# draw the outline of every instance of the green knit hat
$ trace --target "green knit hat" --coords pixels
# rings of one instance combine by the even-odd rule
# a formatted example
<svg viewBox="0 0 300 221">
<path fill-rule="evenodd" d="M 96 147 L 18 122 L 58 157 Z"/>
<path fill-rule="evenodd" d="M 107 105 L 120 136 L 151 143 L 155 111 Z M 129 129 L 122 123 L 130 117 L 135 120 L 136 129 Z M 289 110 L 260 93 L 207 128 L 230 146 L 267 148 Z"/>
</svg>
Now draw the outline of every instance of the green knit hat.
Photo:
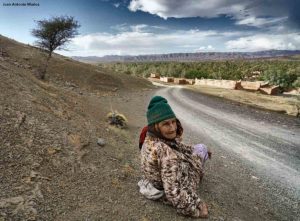
<svg viewBox="0 0 300 221">
<path fill-rule="evenodd" d="M 147 116 L 148 124 L 149 125 L 160 122 L 164 120 L 172 118 L 176 118 L 176 117 L 173 111 L 168 103 L 168 101 L 164 98 L 160 96 L 156 96 L 152 98 L 148 106 Z"/>
</svg>

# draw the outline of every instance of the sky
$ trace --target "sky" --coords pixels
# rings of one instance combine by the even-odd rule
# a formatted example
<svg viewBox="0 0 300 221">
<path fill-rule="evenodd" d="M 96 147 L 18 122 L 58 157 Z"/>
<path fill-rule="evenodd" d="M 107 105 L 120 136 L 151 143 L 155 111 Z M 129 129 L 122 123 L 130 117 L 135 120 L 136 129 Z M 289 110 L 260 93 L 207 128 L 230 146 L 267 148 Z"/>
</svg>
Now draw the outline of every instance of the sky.
<svg viewBox="0 0 300 221">
<path fill-rule="evenodd" d="M 249 52 L 265 50 L 300 50 L 300 0 L 0 0 L 0 34 L 14 39 L 23 43 L 34 45 L 36 39 L 31 34 L 31 30 L 37 27 L 36 21 L 62 15 L 73 16 L 80 23 L 79 34 L 66 46 L 66 50 L 54 51 L 60 54 L 68 56 L 89 56 L 154 54 L 177 53 L 210 52 Z M 13 6 L 12 3 L 25 3 L 25 5 Z M 32 3 L 30 7 L 27 3 Z"/>
</svg>

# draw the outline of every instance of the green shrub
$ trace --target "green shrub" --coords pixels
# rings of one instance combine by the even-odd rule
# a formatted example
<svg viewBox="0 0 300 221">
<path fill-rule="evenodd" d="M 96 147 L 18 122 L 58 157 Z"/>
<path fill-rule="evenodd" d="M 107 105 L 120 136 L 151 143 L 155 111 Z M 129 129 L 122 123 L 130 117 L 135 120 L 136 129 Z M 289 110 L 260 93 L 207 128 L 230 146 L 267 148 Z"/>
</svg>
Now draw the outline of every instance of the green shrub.
<svg viewBox="0 0 300 221">
<path fill-rule="evenodd" d="M 197 78 L 201 79 L 202 78 L 208 78 L 208 74 L 207 73 L 196 70 L 192 70 L 188 71 L 185 75 L 185 77 L 190 79 Z"/>
<path fill-rule="evenodd" d="M 194 78 L 207 78 L 214 79 L 235 80 L 252 78 L 254 70 L 263 73 L 258 76 L 258 80 L 266 80 L 275 85 L 280 85 L 282 90 L 299 85 L 299 81 L 296 77 L 300 77 L 300 60 L 283 60 L 279 59 L 265 60 L 259 59 L 257 60 L 245 60 L 223 61 L 188 62 L 149 62 L 107 63 L 103 64 L 103 67 L 122 73 L 130 74 L 136 76 L 148 77 L 152 73 L 158 73 L 162 76 L 184 77 L 193 79 Z"/>
<path fill-rule="evenodd" d="M 297 79 L 297 75 L 294 72 L 281 70 L 279 69 L 272 69 L 265 71 L 263 76 L 263 80 L 268 81 L 269 81 L 270 84 L 275 85 L 279 85 L 282 91 L 290 88 L 293 86 L 293 82 Z"/>
<path fill-rule="evenodd" d="M 298 88 L 296 87 L 300 88 L 300 77 L 296 77 L 298 78 L 293 82 L 292 86 L 295 88 Z"/>
</svg>

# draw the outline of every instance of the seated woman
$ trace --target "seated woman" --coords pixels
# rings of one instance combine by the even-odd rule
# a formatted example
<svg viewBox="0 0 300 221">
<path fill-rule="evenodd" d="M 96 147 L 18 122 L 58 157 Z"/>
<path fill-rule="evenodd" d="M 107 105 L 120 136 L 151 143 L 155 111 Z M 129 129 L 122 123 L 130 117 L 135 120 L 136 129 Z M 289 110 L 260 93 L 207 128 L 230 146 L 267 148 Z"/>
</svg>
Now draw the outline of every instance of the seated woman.
<svg viewBox="0 0 300 221">
<path fill-rule="evenodd" d="M 146 197 L 150 199 L 162 199 L 166 202 L 171 204 L 176 208 L 178 213 L 189 216 L 195 217 L 206 218 L 208 214 L 207 206 L 199 197 L 196 192 L 197 187 L 203 175 L 203 167 L 204 161 L 210 153 L 203 145 L 198 146 L 197 151 L 193 146 L 188 146 L 180 142 L 183 131 L 180 123 L 165 98 L 159 96 L 155 96 L 151 100 L 148 107 L 147 116 L 148 124 L 146 136 L 142 143 L 141 150 L 141 162 L 143 174 L 143 178 L 138 184 L 140 187 L 140 192 Z M 145 127 L 143 131 L 145 132 Z"/>
</svg>

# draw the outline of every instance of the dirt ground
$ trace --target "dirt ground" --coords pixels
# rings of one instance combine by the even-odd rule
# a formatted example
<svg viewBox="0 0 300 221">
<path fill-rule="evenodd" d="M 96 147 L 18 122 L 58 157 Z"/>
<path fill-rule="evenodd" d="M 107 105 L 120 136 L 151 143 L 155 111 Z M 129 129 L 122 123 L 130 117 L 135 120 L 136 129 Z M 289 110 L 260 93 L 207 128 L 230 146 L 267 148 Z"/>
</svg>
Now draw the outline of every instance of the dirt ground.
<svg viewBox="0 0 300 221">
<path fill-rule="evenodd" d="M 135 220 L 148 221 L 153 220 L 193 220 L 176 214 L 175 209 L 161 203 L 147 200 L 140 195 L 138 191 L 137 183 L 141 176 L 139 160 L 138 137 L 141 128 L 146 124 L 145 113 L 147 105 L 156 88 L 144 80 L 107 72 L 94 66 L 80 63 L 56 56 L 50 66 L 49 74 L 45 81 L 37 80 L 34 75 L 40 52 L 31 48 L 6 39 L 1 38 L 0 45 L 5 52 L 0 57 L 0 197 L 0 220 Z M 128 126 L 125 130 L 110 126 L 106 120 L 106 115 L 111 109 L 117 110 L 126 116 L 128 120 Z M 209 220 L 241 220 L 240 218 L 222 213 L 222 199 L 216 203 L 208 203 L 212 209 Z M 247 210 L 240 210 L 233 213 L 247 217 Z M 99 146 L 97 142 L 98 138 L 104 138 L 105 146 Z M 202 195 L 208 194 L 205 189 L 199 189 Z M 222 179 L 222 174 L 217 174 L 218 179 Z M 228 192 L 229 196 L 236 197 L 236 195 Z M 237 201 L 244 202 L 237 197 Z"/>
<path fill-rule="evenodd" d="M 221 88 L 206 87 L 194 85 L 192 86 L 187 86 L 192 90 L 207 94 L 220 97 L 234 101 L 261 109 L 270 110 L 287 114 L 293 116 L 299 116 L 300 108 L 300 95 L 281 95 L 275 96 L 265 95 L 258 92 L 251 92 L 239 90 L 219 89 Z"/>
</svg>

